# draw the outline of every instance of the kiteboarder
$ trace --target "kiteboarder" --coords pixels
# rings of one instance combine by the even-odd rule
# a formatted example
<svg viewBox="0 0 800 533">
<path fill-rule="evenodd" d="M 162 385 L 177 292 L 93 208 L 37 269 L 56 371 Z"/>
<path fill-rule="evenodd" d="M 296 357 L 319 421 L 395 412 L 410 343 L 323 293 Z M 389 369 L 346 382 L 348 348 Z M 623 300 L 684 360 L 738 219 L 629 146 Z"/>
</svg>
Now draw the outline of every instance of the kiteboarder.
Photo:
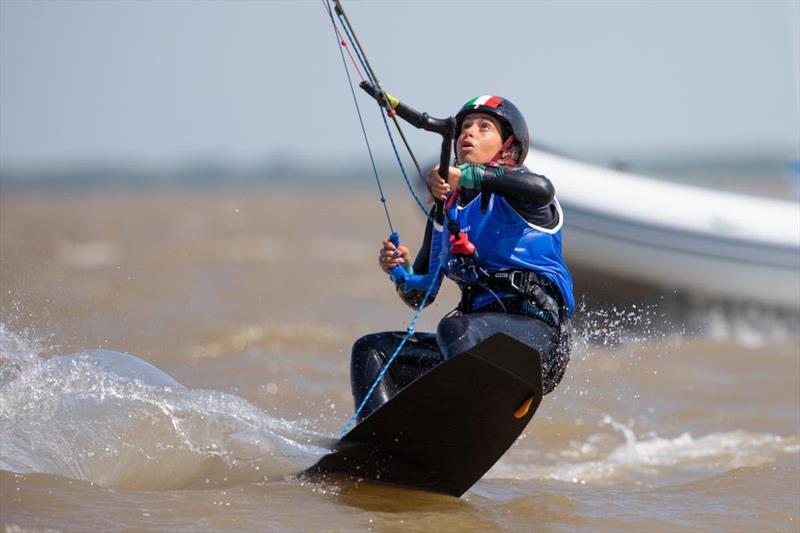
<svg viewBox="0 0 800 533">
<path fill-rule="evenodd" d="M 523 166 L 530 142 L 525 118 L 513 103 L 499 96 L 486 95 L 469 100 L 456 115 L 454 144 L 457 166 L 449 166 L 447 181 L 441 178 L 437 166 L 426 176 L 434 199 L 455 202 L 455 217 L 465 238 L 458 252 L 452 247 L 443 253 L 441 274 L 453 280 L 461 290 L 461 299 L 457 307 L 440 321 L 436 333 L 381 332 L 364 336 L 353 345 L 351 361 L 351 385 L 359 420 L 367 416 L 413 380 L 443 361 L 475 346 L 495 333 L 504 333 L 535 349 L 541 356 L 544 394 L 551 392 L 562 379 L 569 359 L 574 304 L 571 275 L 562 255 L 561 236 L 563 213 L 556 199 L 553 184 L 545 177 L 534 173 Z M 443 231 L 432 215 L 427 223 L 421 248 L 413 262 L 408 248 L 386 239 L 379 253 L 379 265 L 387 274 L 398 264 L 412 274 L 427 274 L 431 265 L 431 243 Z M 425 300 L 425 290 L 408 290 L 397 281 L 396 288 L 401 299 L 411 307 L 430 304 L 435 294 Z M 379 382 L 375 381 L 402 339 L 408 339 Z"/>
</svg>

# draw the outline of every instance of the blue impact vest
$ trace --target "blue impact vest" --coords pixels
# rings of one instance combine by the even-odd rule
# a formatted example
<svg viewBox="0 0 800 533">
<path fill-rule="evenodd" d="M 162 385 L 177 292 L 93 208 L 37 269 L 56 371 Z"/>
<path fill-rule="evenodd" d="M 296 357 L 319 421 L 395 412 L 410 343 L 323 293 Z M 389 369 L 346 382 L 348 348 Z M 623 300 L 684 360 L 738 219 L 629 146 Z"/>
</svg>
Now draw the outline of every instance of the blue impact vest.
<svg viewBox="0 0 800 533">
<path fill-rule="evenodd" d="M 461 230 L 467 234 L 471 242 L 475 245 L 479 264 L 490 272 L 505 270 L 526 269 L 546 277 L 556 285 L 560 291 L 569 316 L 572 317 L 575 307 L 572 278 L 562 254 L 561 229 L 563 225 L 563 216 L 559 203 L 554 199 L 559 216 L 558 225 L 552 229 L 536 226 L 528 222 L 512 208 L 501 195 L 492 194 L 485 214 L 481 214 L 481 194 L 465 206 L 457 209 L 457 217 Z"/>
</svg>

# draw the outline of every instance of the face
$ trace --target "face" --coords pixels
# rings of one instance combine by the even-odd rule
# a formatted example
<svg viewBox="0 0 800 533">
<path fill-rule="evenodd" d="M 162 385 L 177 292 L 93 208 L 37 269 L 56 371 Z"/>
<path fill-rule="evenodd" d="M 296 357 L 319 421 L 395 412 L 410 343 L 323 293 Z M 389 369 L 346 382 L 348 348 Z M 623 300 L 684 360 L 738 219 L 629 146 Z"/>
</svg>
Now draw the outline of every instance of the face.
<svg viewBox="0 0 800 533">
<path fill-rule="evenodd" d="M 462 164 L 466 163 L 483 164 L 489 163 L 499 151 L 503 143 L 501 131 L 502 127 L 500 122 L 492 116 L 482 113 L 471 113 L 464 118 L 459 136 L 456 145 L 458 162 Z"/>
</svg>

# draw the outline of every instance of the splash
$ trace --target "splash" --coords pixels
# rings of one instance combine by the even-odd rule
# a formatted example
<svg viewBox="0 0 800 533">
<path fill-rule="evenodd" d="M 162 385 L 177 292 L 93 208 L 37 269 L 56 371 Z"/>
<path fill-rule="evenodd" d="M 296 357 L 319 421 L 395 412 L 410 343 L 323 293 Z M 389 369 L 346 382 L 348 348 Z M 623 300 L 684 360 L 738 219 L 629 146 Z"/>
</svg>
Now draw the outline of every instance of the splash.
<svg viewBox="0 0 800 533">
<path fill-rule="evenodd" d="M 8 329 L 4 323 L 0 323 L 0 387 L 19 376 L 23 369 L 35 365 L 40 359 L 40 355 L 43 350 L 42 340 L 36 338 L 28 331 L 24 331 L 20 334 Z"/>
<path fill-rule="evenodd" d="M 572 354 L 573 368 L 568 372 L 574 372 L 576 365 L 588 366 L 588 362 L 601 355 L 612 358 L 611 365 L 618 366 L 624 361 L 629 365 L 636 365 L 642 357 L 642 349 L 655 346 L 657 351 L 665 353 L 673 351 L 682 340 L 685 334 L 685 329 L 672 323 L 658 305 L 642 305 L 632 304 L 628 306 L 616 305 L 589 308 L 584 299 L 578 303 L 577 317 L 573 332 Z M 579 396 L 587 396 L 593 393 L 590 377 L 586 376 L 582 383 L 577 382 L 564 384 L 560 392 L 572 391 Z"/>
<path fill-rule="evenodd" d="M 688 336 L 730 342 L 746 348 L 753 348 L 782 343 L 800 336 L 800 318 L 796 309 L 774 308 L 753 302 L 712 299 L 699 295 L 684 296 L 662 295 L 659 302 L 646 304 L 631 303 L 627 304 L 588 305 L 585 298 L 579 301 L 576 313 L 575 341 L 579 346 L 612 348 L 624 344 L 641 344 L 649 342 L 666 342 Z"/>
<path fill-rule="evenodd" d="M 646 305 L 632 304 L 628 306 L 617 305 L 601 306 L 589 308 L 585 301 L 580 301 L 576 315 L 580 318 L 575 330 L 575 340 L 578 345 L 588 348 L 593 347 L 613 348 L 622 344 L 641 344 L 656 341 L 665 341 L 676 335 L 683 335 L 685 330 L 669 321 L 663 311 L 656 304 Z"/>
<path fill-rule="evenodd" d="M 40 356 L 36 345 L 0 325 L 0 375 L 3 379 L 0 391 L 0 468 L 19 473 L 44 473 L 88 481 L 115 488 L 151 490 L 194 487 L 279 479 L 303 469 L 325 452 L 324 442 L 327 437 L 307 429 L 301 424 L 269 416 L 241 398 L 216 391 L 188 389 L 157 368 L 131 355 L 107 350 L 93 350 L 47 359 Z"/>
</svg>

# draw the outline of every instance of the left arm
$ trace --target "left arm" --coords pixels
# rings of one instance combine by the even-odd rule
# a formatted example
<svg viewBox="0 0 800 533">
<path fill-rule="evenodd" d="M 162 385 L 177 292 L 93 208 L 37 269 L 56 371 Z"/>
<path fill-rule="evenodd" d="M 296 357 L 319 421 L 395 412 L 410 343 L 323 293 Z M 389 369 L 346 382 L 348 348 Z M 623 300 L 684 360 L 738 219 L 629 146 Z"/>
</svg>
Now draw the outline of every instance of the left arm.
<svg viewBox="0 0 800 533">
<path fill-rule="evenodd" d="M 466 189 L 476 189 L 483 193 L 494 193 L 502 195 L 510 200 L 533 207 L 540 207 L 548 205 L 554 200 L 555 192 L 552 183 L 544 176 L 533 173 L 523 167 L 507 170 L 503 168 L 469 164 L 460 166 L 461 172 L 460 185 Z"/>
<path fill-rule="evenodd" d="M 483 165 L 467 164 L 460 167 L 450 167 L 447 183 L 438 176 L 436 167 L 428 176 L 431 190 L 434 197 L 444 199 L 447 192 L 458 187 L 464 190 L 490 194 L 495 193 L 504 196 L 512 207 L 528 222 L 541 227 L 554 228 L 559 224 L 559 214 L 554 201 L 555 191 L 551 181 L 544 176 L 533 173 L 524 167 L 508 169 Z"/>
</svg>

